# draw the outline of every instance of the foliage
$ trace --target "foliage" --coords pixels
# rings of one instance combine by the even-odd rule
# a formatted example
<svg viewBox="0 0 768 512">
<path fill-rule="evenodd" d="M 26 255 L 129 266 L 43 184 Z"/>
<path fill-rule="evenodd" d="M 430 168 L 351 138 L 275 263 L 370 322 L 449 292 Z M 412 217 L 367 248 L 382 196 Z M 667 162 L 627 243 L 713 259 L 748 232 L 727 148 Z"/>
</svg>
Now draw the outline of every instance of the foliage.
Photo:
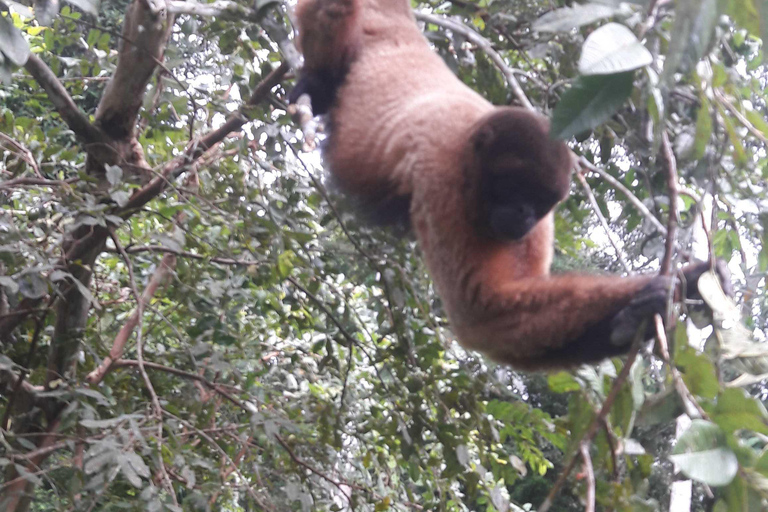
<svg viewBox="0 0 768 512">
<path fill-rule="evenodd" d="M 498 104 L 519 101 L 504 77 L 516 76 L 531 104 L 553 117 L 552 134 L 570 140 L 588 188 L 578 185 L 557 213 L 557 268 L 610 270 L 656 271 L 665 255 L 663 230 L 671 213 L 678 220 L 676 260 L 716 256 L 729 262 L 743 319 L 715 285 L 700 292 L 716 313 L 703 331 L 682 320 L 674 331 L 672 363 L 652 352 L 642 354 L 619 387 L 604 424 L 595 419 L 624 363 L 619 360 L 545 376 L 516 373 L 463 350 L 455 343 L 414 242 L 399 231 L 372 227 L 325 183 L 318 154 L 302 146 L 306 134 L 286 113 L 287 78 L 253 103 L 246 102 L 289 55 L 287 9 L 272 2 L 232 4 L 215 14 L 184 11 L 184 2 L 167 2 L 178 14 L 162 61 L 151 81 L 124 101 L 139 114 L 135 141 L 150 172 L 142 175 L 122 160 L 91 171 L 98 151 L 35 76 L 29 63 L 41 58 L 91 124 L 101 127 L 108 82 L 129 42 L 120 38 L 125 1 L 63 3 L 57 16 L 44 1 L 35 4 L 36 20 L 25 6 L 0 0 L 9 10 L 0 15 L 0 195 L 0 463 L 5 476 L 0 502 L 10 510 L 529 510 L 540 505 L 560 474 L 569 478 L 551 510 L 580 510 L 592 484 L 598 510 L 667 510 L 674 479 L 694 479 L 694 510 L 742 511 L 763 509 L 768 502 L 766 379 L 768 176 L 768 92 L 761 35 L 767 33 L 762 2 L 744 0 L 608 5 L 495 0 L 419 3 L 416 11 L 453 16 L 492 44 L 506 70 L 461 32 L 427 22 L 424 35 L 463 81 Z M 240 108 L 250 121 L 208 149 L 200 144 Z M 587 451 L 593 469 L 565 470 L 592 425 L 600 426 Z M 75 295 L 87 304 L 82 326 L 60 304 Z M 92 257 L 67 258 L 81 240 L 103 239 Z M 667 178 L 672 159 L 677 165 L 679 198 L 671 204 Z M 127 343 L 107 372 L 98 369 L 121 336 Z M 132 201 L 152 187 L 160 179 L 151 200 L 134 208 Z M 30 500 L 10 493 L 19 480 Z"/>
</svg>

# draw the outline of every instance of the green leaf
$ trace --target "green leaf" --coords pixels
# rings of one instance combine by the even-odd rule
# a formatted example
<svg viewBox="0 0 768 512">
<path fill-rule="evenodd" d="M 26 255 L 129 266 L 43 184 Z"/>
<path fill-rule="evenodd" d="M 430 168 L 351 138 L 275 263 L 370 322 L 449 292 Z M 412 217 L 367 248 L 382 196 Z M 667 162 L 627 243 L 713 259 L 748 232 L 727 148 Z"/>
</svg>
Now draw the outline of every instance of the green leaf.
<svg viewBox="0 0 768 512">
<path fill-rule="evenodd" d="M 745 117 L 747 118 L 754 128 L 761 132 L 764 136 L 768 137 L 768 124 L 765 120 L 760 113 L 754 110 L 746 110 L 744 113 Z"/>
<path fill-rule="evenodd" d="M 661 77 L 661 83 L 667 83 L 677 70 L 682 67 L 686 71 L 693 68 L 706 52 L 717 20 L 717 0 L 677 0 L 676 5 L 675 19 Z"/>
<path fill-rule="evenodd" d="M 550 389 L 556 393 L 563 393 L 580 390 L 580 386 L 578 382 L 569 372 L 561 371 L 547 376 L 547 381 Z"/>
<path fill-rule="evenodd" d="M 126 205 L 130 199 L 131 195 L 129 191 L 123 190 L 116 190 L 110 193 L 110 198 L 116 202 L 118 206 L 122 207 Z"/>
<path fill-rule="evenodd" d="M 587 39 L 584 44 L 578 66 L 579 71 L 583 76 L 598 75 L 607 75 L 631 71 L 650 64 L 653 59 L 651 54 L 628 28 L 616 23 L 609 23 L 594 31 Z"/>
<path fill-rule="evenodd" d="M 77 7 L 83 11 L 94 16 L 98 16 L 100 3 L 99 0 L 65 0 L 69 3 Z"/>
<path fill-rule="evenodd" d="M 38 271 L 29 271 L 22 274 L 16 278 L 16 282 L 18 285 L 19 291 L 25 298 L 34 299 L 42 298 L 48 291 L 48 282 Z"/>
<path fill-rule="evenodd" d="M 742 138 L 736 131 L 733 123 L 730 117 L 725 113 L 724 109 L 719 108 L 728 137 L 733 147 L 733 154 L 734 158 L 739 164 L 743 164 L 747 162 L 747 155 L 744 147 L 742 143 Z"/>
<path fill-rule="evenodd" d="M 533 30 L 540 32 L 567 32 L 575 28 L 590 24 L 601 19 L 611 17 L 619 11 L 618 7 L 603 4 L 593 3 L 581 4 L 575 3 L 570 7 L 565 7 L 548 12 L 535 21 L 532 26 Z"/>
<path fill-rule="evenodd" d="M 683 373 L 683 379 L 690 391 L 697 396 L 707 398 L 715 398 L 720 389 L 719 383 L 715 368 L 708 356 L 697 352 L 689 346 L 678 347 L 678 352 L 675 357 L 675 365 L 681 369 Z"/>
<path fill-rule="evenodd" d="M 118 166 L 105 164 L 106 177 L 111 186 L 114 186 L 118 184 L 122 181 L 123 174 L 123 170 Z"/>
<path fill-rule="evenodd" d="M 140 489 L 144 486 L 142 480 L 137 473 L 135 469 L 129 461 L 126 455 L 121 454 L 117 456 L 117 461 L 123 475 L 133 486 Z"/>
<path fill-rule="evenodd" d="M 566 139 L 595 127 L 609 119 L 623 104 L 632 92 L 633 80 L 633 71 L 612 75 L 602 75 L 586 77 L 579 77 L 570 89 L 563 94 L 560 101 L 554 111 L 551 124 L 550 135 L 556 139 Z"/>
<path fill-rule="evenodd" d="M 705 420 L 695 419 L 690 427 L 678 440 L 670 456 L 671 460 L 680 467 L 681 471 L 691 479 L 713 486 L 724 486 L 729 484 L 735 476 L 739 467 L 737 459 L 732 450 L 728 447 L 722 430 L 715 424 Z"/>
<path fill-rule="evenodd" d="M 760 37 L 760 16 L 753 0 L 720 0 L 719 3 L 721 11 L 731 17 L 736 24 L 747 30 L 751 34 L 757 37 Z M 763 0 L 754 0 L 759 3 Z"/>
<path fill-rule="evenodd" d="M 6 289 L 8 293 L 13 294 L 17 293 L 19 291 L 19 287 L 17 283 L 9 276 L 0 276 L 0 286 Z"/>
<path fill-rule="evenodd" d="M 760 37 L 763 43 L 762 62 L 764 64 L 768 64 L 768 51 L 766 51 L 765 45 L 768 40 L 768 1 L 764 0 L 755 0 L 758 13 L 759 13 L 759 19 Z"/>
<path fill-rule="evenodd" d="M 34 4 L 35 8 L 35 16 L 38 23 L 44 26 L 49 26 L 53 21 L 59 12 L 59 4 L 58 0 L 35 0 Z"/>
<path fill-rule="evenodd" d="M 262 9 L 274 4 L 278 4 L 280 2 L 277 0 L 255 0 L 255 8 L 258 13 L 261 13 Z"/>
<path fill-rule="evenodd" d="M 728 388 L 718 398 L 716 405 L 708 410 L 712 420 L 727 433 L 731 433 L 741 429 L 747 429 L 764 434 L 768 434 L 767 416 L 766 411 L 761 403 L 747 394 L 744 390 L 737 388 Z"/>
<path fill-rule="evenodd" d="M 670 388 L 646 399 L 638 415 L 637 424 L 643 426 L 651 426 L 670 422 L 684 412 L 683 405 L 679 395 Z"/>
<path fill-rule="evenodd" d="M 278 261 L 277 266 L 279 275 L 282 277 L 287 277 L 290 273 L 294 267 L 295 253 L 289 250 L 282 253 L 278 256 Z"/>
<path fill-rule="evenodd" d="M 13 24 L 9 18 L 0 14 L 0 52 L 10 61 L 17 66 L 23 66 L 29 57 L 30 53 L 30 49 L 28 44 L 21 32 Z"/>
</svg>

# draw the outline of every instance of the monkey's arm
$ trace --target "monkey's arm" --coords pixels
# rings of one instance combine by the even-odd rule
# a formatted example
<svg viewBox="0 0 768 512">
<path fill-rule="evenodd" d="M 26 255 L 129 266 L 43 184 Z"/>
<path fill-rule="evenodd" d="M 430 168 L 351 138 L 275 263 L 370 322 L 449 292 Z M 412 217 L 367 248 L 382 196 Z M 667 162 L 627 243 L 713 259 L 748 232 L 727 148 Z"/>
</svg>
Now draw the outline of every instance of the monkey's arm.
<svg viewBox="0 0 768 512">
<path fill-rule="evenodd" d="M 575 364 L 592 362 L 627 352 L 639 329 L 645 328 L 644 336 L 648 339 L 653 336 L 652 319 L 655 313 L 665 318 L 671 287 L 673 299 L 678 302 L 683 298 L 697 297 L 697 280 L 708 267 L 706 262 L 687 266 L 683 271 L 683 284 L 679 279 L 663 276 L 645 276 L 626 278 L 608 276 L 568 275 L 521 279 L 504 284 L 484 302 L 489 306 L 482 308 L 476 303 L 475 313 L 478 320 L 466 325 L 460 322 L 456 325 L 459 337 L 465 344 L 486 354 L 493 359 L 524 369 L 541 369 L 571 366 Z M 722 280 L 727 283 L 727 270 L 720 262 L 716 269 Z"/>
</svg>

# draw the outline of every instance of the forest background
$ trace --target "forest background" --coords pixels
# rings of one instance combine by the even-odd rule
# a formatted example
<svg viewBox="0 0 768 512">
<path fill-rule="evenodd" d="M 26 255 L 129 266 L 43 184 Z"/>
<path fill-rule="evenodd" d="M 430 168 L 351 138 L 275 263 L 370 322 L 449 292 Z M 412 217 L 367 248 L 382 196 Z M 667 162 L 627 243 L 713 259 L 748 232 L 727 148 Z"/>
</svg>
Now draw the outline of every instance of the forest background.
<svg viewBox="0 0 768 512">
<path fill-rule="evenodd" d="M 690 0 L 583 4 L 538 0 L 429 1 L 413 3 L 417 18 L 430 44 L 465 83 L 496 104 L 519 104 L 553 117 L 553 134 L 568 140 L 579 159 L 571 195 L 557 211 L 555 268 L 627 273 L 668 271 L 691 259 L 723 258 L 733 274 L 738 309 L 710 282 L 701 291 L 715 313 L 713 321 L 683 322 L 656 350 L 567 372 L 529 375 L 496 365 L 456 345 L 413 239 L 399 231 L 371 227 L 327 185 L 317 151 L 323 129 L 301 106 L 292 120 L 285 101 L 301 63 L 292 42 L 291 5 L 269 0 L 199 3 L 182 0 L 39 0 L 34 6 L 0 0 L 0 440 L 1 510 L 458 511 L 758 511 L 768 505 L 767 322 L 768 217 L 767 78 L 762 40 L 768 36 L 768 4 L 760 0 Z"/>
</svg>

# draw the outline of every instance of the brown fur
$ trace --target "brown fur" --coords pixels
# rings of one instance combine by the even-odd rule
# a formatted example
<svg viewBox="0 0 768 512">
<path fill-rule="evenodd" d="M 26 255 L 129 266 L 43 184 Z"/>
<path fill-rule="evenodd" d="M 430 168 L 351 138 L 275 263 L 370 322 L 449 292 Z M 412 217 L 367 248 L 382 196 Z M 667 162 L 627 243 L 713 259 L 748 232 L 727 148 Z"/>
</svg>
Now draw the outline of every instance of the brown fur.
<svg viewBox="0 0 768 512">
<path fill-rule="evenodd" d="M 655 312 L 664 312 L 670 280 L 652 276 L 628 278 L 582 275 L 549 276 L 553 242 L 553 206 L 567 195 L 572 160 L 565 144 L 547 139 L 548 124 L 541 116 L 516 108 L 494 106 L 460 82 L 429 47 L 416 25 L 407 0 L 300 0 L 298 5 L 299 43 L 306 59 L 303 91 L 327 99 L 331 136 L 324 155 L 335 181 L 347 192 L 367 202 L 378 203 L 385 194 L 410 201 L 410 219 L 456 335 L 464 346 L 481 351 L 494 359 L 528 370 L 572 365 L 626 352 L 632 339 L 616 334 L 637 328 Z M 526 216 L 513 210 L 520 203 L 528 204 L 537 213 L 532 226 L 504 226 L 504 219 Z M 499 228 L 511 227 L 510 233 L 487 229 L 492 212 L 500 214 Z M 330 81 L 316 80 L 312 74 L 335 77 Z M 521 200 L 504 203 L 506 192 Z"/>
</svg>

